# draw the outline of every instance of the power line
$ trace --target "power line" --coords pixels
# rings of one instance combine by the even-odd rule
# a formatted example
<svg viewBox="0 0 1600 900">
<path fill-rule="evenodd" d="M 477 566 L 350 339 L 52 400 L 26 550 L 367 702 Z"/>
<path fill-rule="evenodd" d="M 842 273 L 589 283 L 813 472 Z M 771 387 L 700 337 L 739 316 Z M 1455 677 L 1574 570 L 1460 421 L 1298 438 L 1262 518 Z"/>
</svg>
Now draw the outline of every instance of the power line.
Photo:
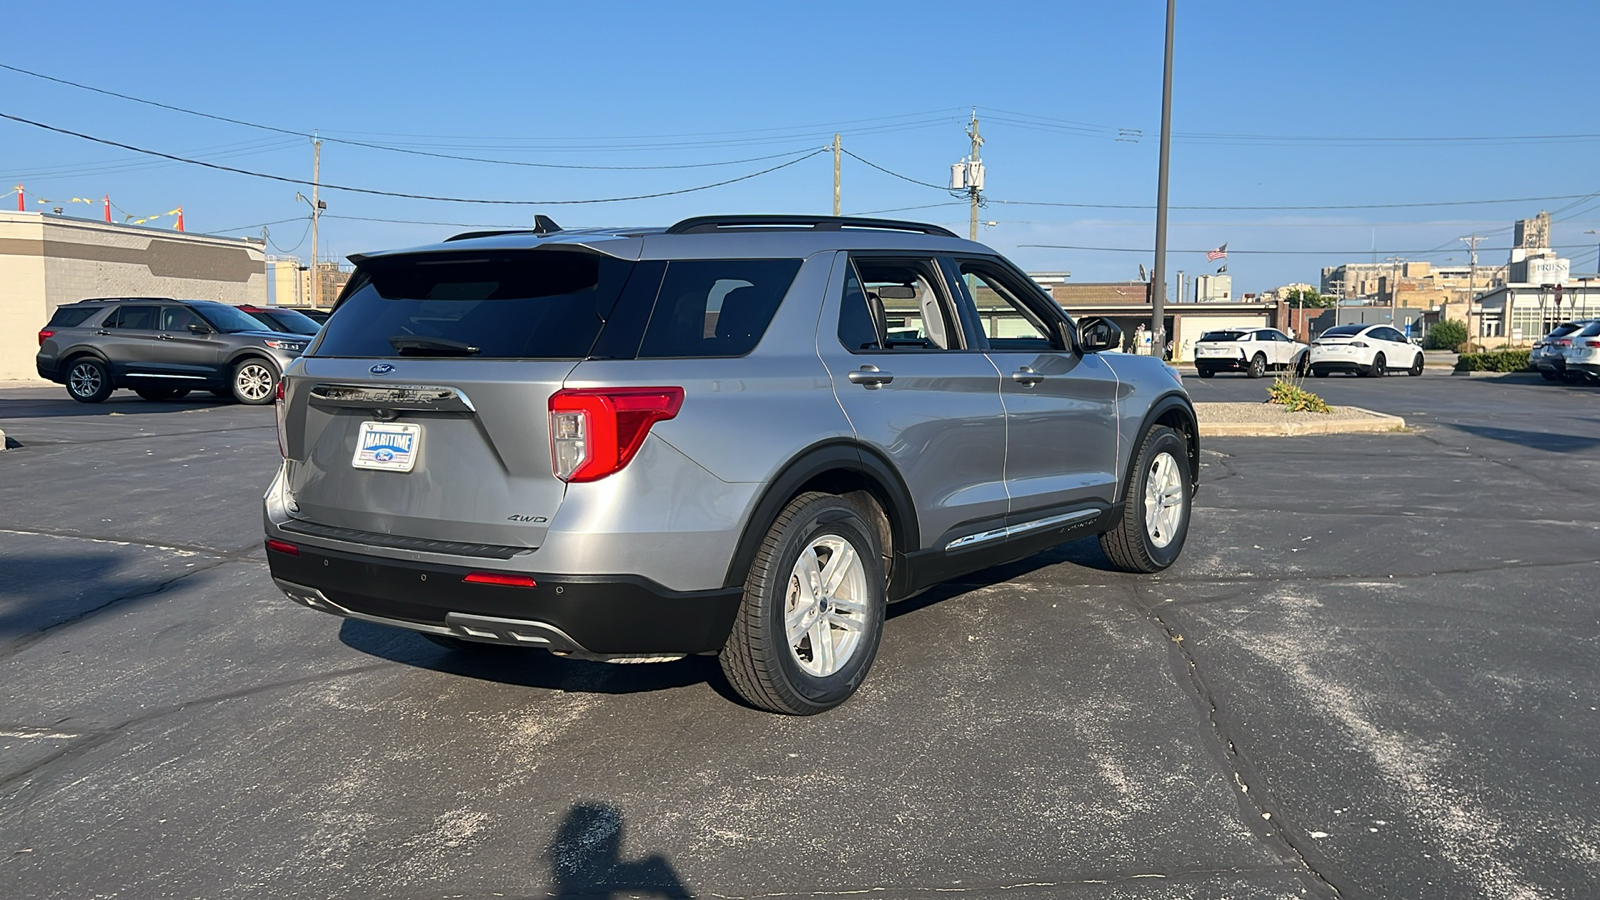
<svg viewBox="0 0 1600 900">
<path fill-rule="evenodd" d="M 1417 256 L 1444 252 L 1449 245 L 1443 245 L 1430 249 L 1379 249 L 1365 248 L 1357 250 L 1257 250 L 1228 248 L 1227 255 L 1308 255 L 1353 256 L 1366 255 L 1375 252 L 1387 255 L 1400 255 Z M 1059 249 L 1100 252 L 1153 253 L 1153 248 L 1098 247 L 1092 246 L 1041 244 L 1018 244 L 1019 247 Z M 1210 252 L 1210 248 L 1186 250 L 1170 250 L 1174 253 L 1192 253 L 1201 254 Z M 1507 251 L 1514 249 L 1509 247 L 1487 247 L 1479 249 L 1486 252 Z M 1561 249 L 1591 246 L 1586 245 L 1560 245 L 1550 249 Z"/>
<path fill-rule="evenodd" d="M 1541 202 L 1559 200 L 1586 200 L 1600 195 L 1599 192 L 1577 195 L 1563 195 L 1476 200 L 1334 205 L 1212 205 L 1169 206 L 1175 210 L 1231 211 L 1313 211 L 1441 207 Z M 1097 209 L 1140 210 L 1155 209 L 1153 205 L 1079 203 L 990 199 L 991 203 L 1010 205 Z"/>
<path fill-rule="evenodd" d="M 322 135 L 321 139 L 328 142 L 388 152 L 450 160 L 509 166 L 577 170 L 662 170 L 704 168 L 763 161 L 783 157 L 799 151 L 788 151 L 743 159 L 696 163 L 637 166 L 619 166 L 548 163 L 456 155 L 408 147 Z M 0 68 L 36 78 L 156 108 L 278 134 L 310 139 L 313 135 L 298 131 L 181 107 L 47 75 L 0 62 Z M 660 137 L 691 137 L 711 135 L 793 132 L 814 126 L 798 126 L 741 131 L 675 135 L 664 135 Z M 802 140 L 813 135 L 797 134 L 735 142 L 742 144 Z M 916 113 L 893 117 L 852 120 L 840 124 L 854 124 L 862 122 L 881 122 L 922 117 L 930 113 Z M 883 127 L 893 129 L 913 125 L 919 127 L 944 123 L 945 117 L 933 121 L 904 123 Z M 562 147 L 566 150 L 595 148 Z"/>
<path fill-rule="evenodd" d="M 492 205 L 580 205 L 648 199 L 692 193 L 743 181 L 774 172 L 828 151 L 830 147 L 823 146 L 785 162 L 753 173 L 705 185 L 669 191 L 622 197 L 569 200 L 523 200 L 458 198 L 406 193 L 324 183 L 318 183 L 324 189 L 379 196 L 430 201 Z M 143 154 L 221 171 L 296 185 L 309 186 L 311 181 L 252 171 L 178 156 L 89 135 L 0 112 L 0 117 L 45 130 Z"/>
<path fill-rule="evenodd" d="M 923 182 L 895 172 L 870 161 L 847 149 L 841 148 L 842 152 L 874 169 L 902 180 L 918 185 L 944 191 L 950 190 L 945 186 Z"/>
</svg>

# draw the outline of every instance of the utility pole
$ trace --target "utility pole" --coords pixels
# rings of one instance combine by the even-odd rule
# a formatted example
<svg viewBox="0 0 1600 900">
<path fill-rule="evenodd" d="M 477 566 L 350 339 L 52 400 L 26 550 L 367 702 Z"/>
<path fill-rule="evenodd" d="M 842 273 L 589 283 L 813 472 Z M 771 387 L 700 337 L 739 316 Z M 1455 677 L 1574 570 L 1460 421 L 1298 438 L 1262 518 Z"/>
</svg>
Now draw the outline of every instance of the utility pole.
<svg viewBox="0 0 1600 900">
<path fill-rule="evenodd" d="M 1475 231 L 1470 237 L 1464 237 L 1459 239 L 1468 243 L 1470 252 L 1469 273 L 1469 292 L 1464 313 L 1464 318 L 1468 327 L 1469 336 L 1472 336 L 1472 309 L 1475 296 L 1475 274 L 1477 254 L 1477 246 L 1480 240 Z M 1482 338 L 1481 333 L 1474 336 Z M 1478 331 L 1481 332 L 1481 320 Z"/>
<path fill-rule="evenodd" d="M 1385 259 L 1392 264 L 1392 275 L 1389 287 L 1390 303 L 1389 323 L 1392 327 L 1396 324 L 1398 287 L 1399 283 L 1399 275 L 1404 259 L 1396 256 Z"/>
<path fill-rule="evenodd" d="M 969 239 L 975 242 L 978 238 L 978 213 L 980 202 L 980 194 L 983 183 L 983 168 L 980 159 L 980 147 L 984 142 L 979 132 L 979 124 L 974 106 L 968 132 L 971 142 L 969 173 L 967 178 L 970 201 L 970 214 Z"/>
<path fill-rule="evenodd" d="M 320 273 L 317 264 L 320 211 L 319 191 L 320 173 L 320 140 L 314 135 L 313 143 L 314 151 L 314 159 L 311 204 L 312 213 L 311 230 L 311 247 L 312 303 L 313 307 L 321 307 Z"/>
<path fill-rule="evenodd" d="M 841 136 L 836 133 L 833 140 L 833 206 L 833 216 L 837 217 L 841 216 Z"/>
<path fill-rule="evenodd" d="M 1167 0 L 1165 52 L 1159 160 L 1155 258 L 1152 289 L 1151 327 L 1152 335 L 1152 353 L 1159 356 L 1165 346 L 1164 325 L 1165 278 L 1170 144 L 1171 140 L 1170 126 L 1175 14 L 1176 0 Z"/>
</svg>

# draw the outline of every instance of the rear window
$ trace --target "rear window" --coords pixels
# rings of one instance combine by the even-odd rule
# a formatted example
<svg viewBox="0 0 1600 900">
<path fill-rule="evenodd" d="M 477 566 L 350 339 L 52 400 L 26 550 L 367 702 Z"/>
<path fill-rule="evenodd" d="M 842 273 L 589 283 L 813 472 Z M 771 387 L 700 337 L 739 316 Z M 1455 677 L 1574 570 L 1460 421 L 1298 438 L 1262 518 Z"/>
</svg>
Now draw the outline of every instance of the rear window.
<svg viewBox="0 0 1600 900">
<path fill-rule="evenodd" d="M 1235 331 L 1214 331 L 1205 333 L 1200 337 L 1200 342 L 1225 342 L 1238 341 L 1243 339 L 1243 332 Z"/>
<path fill-rule="evenodd" d="M 1546 337 L 1557 338 L 1567 336 L 1582 327 L 1574 323 L 1564 323 L 1554 328 Z"/>
<path fill-rule="evenodd" d="M 48 324 L 55 327 L 73 327 L 81 324 L 103 307 L 59 307 L 54 313 Z"/>
<path fill-rule="evenodd" d="M 494 359 L 583 358 L 589 353 L 634 264 L 594 253 L 551 250 L 482 253 L 434 253 L 378 258 L 362 263 L 335 315 L 325 324 L 314 355 L 328 357 L 463 356 Z"/>
<path fill-rule="evenodd" d="M 1359 334 L 1369 326 L 1360 324 L 1351 325 L 1336 326 L 1323 332 L 1323 336 L 1336 337 L 1347 337 Z"/>
<path fill-rule="evenodd" d="M 1600 322 L 1594 322 L 1586 326 L 1577 336 L 1582 337 L 1589 337 L 1600 336 Z"/>
<path fill-rule="evenodd" d="M 747 354 L 759 342 L 800 267 L 801 260 L 694 260 L 669 263 L 637 356 L 643 358 L 726 357 Z"/>
</svg>

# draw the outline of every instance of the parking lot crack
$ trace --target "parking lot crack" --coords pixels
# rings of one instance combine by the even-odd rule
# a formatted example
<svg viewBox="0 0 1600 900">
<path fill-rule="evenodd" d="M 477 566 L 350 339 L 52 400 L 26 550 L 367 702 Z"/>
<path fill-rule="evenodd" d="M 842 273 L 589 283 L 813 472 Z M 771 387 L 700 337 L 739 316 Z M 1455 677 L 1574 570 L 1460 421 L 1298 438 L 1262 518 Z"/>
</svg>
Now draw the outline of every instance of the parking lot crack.
<svg viewBox="0 0 1600 900">
<path fill-rule="evenodd" d="M 1205 713 L 1209 732 L 1221 759 L 1227 768 L 1248 828 L 1282 856 L 1294 860 L 1300 868 L 1314 879 L 1314 887 L 1323 888 L 1322 894 L 1335 898 L 1343 896 L 1338 888 L 1320 869 L 1314 858 L 1300 842 L 1296 832 L 1275 809 L 1261 787 L 1261 782 L 1249 760 L 1241 753 L 1233 737 L 1232 729 L 1212 690 L 1191 642 L 1187 642 L 1180 628 L 1161 612 L 1161 608 L 1145 602 L 1140 595 L 1143 589 L 1135 584 L 1128 594 L 1131 604 L 1160 630 L 1168 643 L 1181 682 L 1187 685 L 1191 697 Z"/>
</svg>

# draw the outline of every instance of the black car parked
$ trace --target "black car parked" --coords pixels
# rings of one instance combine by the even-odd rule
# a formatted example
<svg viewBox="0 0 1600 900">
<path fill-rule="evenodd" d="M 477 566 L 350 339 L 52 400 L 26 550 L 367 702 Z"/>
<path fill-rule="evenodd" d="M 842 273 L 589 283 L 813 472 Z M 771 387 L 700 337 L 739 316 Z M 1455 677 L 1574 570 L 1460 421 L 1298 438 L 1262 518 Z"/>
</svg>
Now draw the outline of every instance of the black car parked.
<svg viewBox="0 0 1600 900">
<path fill-rule="evenodd" d="M 60 306 L 40 333 L 36 366 L 39 376 L 65 385 L 72 399 L 87 403 L 103 402 L 116 388 L 130 388 L 147 400 L 178 399 L 198 387 L 251 406 L 273 403 L 282 370 L 305 349 L 311 337 L 273 329 L 234 306 L 212 301 L 159 298 L 100 298 Z"/>
</svg>

